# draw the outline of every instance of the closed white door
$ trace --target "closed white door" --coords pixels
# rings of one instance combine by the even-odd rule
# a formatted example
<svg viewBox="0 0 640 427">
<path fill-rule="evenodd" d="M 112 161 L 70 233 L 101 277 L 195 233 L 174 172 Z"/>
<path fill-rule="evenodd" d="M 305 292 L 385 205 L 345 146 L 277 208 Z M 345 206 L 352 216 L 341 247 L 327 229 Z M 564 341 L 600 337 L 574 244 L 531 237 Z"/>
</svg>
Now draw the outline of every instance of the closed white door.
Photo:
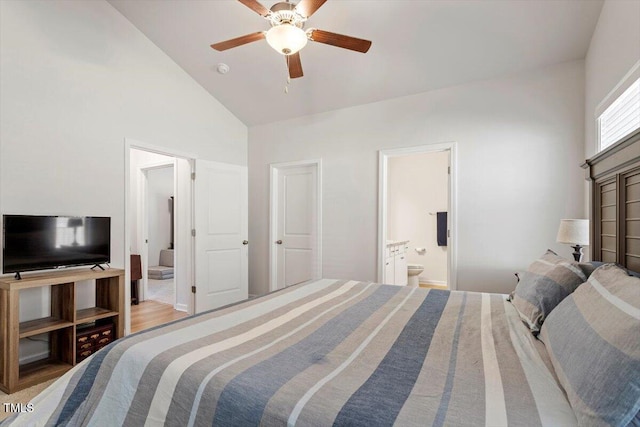
<svg viewBox="0 0 640 427">
<path fill-rule="evenodd" d="M 195 299 L 195 311 L 200 312 L 222 306 L 248 298 L 248 214 L 247 167 L 197 160 L 196 165 L 195 194 L 195 284 L 196 288 Z"/>
<path fill-rule="evenodd" d="M 275 253 L 275 262 L 272 262 L 272 269 L 275 265 L 275 284 L 278 289 L 313 279 L 319 278 L 318 252 L 318 165 L 313 164 L 294 166 L 277 168 L 276 197 L 272 198 L 276 204 L 275 217 L 275 230 L 272 230 L 272 254 Z"/>
</svg>

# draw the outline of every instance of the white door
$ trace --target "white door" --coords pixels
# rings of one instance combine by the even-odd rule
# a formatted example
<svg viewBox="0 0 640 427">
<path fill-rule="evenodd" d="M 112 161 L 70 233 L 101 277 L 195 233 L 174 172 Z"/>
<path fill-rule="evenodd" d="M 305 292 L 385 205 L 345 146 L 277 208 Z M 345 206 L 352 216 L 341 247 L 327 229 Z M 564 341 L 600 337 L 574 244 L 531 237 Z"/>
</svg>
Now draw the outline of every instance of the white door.
<svg viewBox="0 0 640 427">
<path fill-rule="evenodd" d="M 195 312 L 201 312 L 248 298 L 248 215 L 247 168 L 242 166 L 224 164 L 200 160 L 196 160 L 195 199 L 195 284 L 196 288 L 195 299 Z"/>
<path fill-rule="evenodd" d="M 309 164 L 300 166 L 278 167 L 275 189 L 276 193 L 272 200 L 276 204 L 274 225 L 272 247 L 272 253 L 276 257 L 272 262 L 272 268 L 275 267 L 275 287 L 279 289 L 309 280 L 319 278 L 318 251 L 318 164 Z"/>
</svg>

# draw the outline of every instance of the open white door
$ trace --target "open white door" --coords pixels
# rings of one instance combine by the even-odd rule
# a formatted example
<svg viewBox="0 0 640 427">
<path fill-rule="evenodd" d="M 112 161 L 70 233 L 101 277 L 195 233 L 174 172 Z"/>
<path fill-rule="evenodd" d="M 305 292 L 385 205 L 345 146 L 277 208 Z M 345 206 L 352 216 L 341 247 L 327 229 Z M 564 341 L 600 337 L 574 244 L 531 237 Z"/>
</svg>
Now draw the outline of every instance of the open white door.
<svg viewBox="0 0 640 427">
<path fill-rule="evenodd" d="M 248 210 L 247 167 L 200 160 L 196 160 L 195 199 L 195 284 L 196 288 L 195 299 L 195 311 L 200 312 L 222 306 L 248 298 Z"/>
</svg>

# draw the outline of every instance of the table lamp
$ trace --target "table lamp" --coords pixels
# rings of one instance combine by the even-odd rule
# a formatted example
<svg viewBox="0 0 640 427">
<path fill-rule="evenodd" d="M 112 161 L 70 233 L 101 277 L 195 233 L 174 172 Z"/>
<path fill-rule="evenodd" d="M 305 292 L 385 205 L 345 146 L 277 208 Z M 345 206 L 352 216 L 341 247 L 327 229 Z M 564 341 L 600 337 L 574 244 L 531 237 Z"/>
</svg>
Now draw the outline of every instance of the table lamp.
<svg viewBox="0 0 640 427">
<path fill-rule="evenodd" d="M 583 246 L 589 245 L 589 220 L 585 219 L 562 219 L 559 228 L 557 236 L 557 242 L 561 243 L 570 244 L 574 250 L 573 255 L 576 261 L 581 261 L 583 255 L 582 250 Z"/>
<path fill-rule="evenodd" d="M 74 232 L 73 236 L 74 240 L 72 244 L 70 245 L 74 246 L 78 246 L 79 244 L 77 241 L 77 228 L 83 226 L 83 222 L 82 218 L 69 218 L 68 220 L 67 227 L 72 228 Z"/>
</svg>

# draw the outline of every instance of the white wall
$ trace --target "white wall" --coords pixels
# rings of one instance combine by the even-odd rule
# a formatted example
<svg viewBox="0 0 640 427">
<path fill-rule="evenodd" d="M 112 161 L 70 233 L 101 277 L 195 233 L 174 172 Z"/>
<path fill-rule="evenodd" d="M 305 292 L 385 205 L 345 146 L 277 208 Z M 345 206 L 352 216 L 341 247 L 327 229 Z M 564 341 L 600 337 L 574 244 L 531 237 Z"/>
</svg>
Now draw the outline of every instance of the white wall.
<svg viewBox="0 0 640 427">
<path fill-rule="evenodd" d="M 486 81 L 250 128 L 249 137 L 249 175 L 250 293 L 259 294 L 268 290 L 269 163 L 323 158 L 323 276 L 375 281 L 377 273 L 377 222 L 378 150 L 451 141 L 458 142 L 458 290 L 509 292 L 515 287 L 514 272 L 527 267 L 530 262 L 550 247 L 569 257 L 572 249 L 554 243 L 560 218 L 581 217 L 584 201 L 583 172 L 579 166 L 583 160 L 584 120 L 584 61 L 575 61 L 500 79 Z"/>
<path fill-rule="evenodd" d="M 125 266 L 124 217 L 125 171 L 125 138 L 132 138 L 146 143 L 191 153 L 203 159 L 245 165 L 247 160 L 247 128 L 112 7 L 106 1 L 0 1 L 0 187 L 0 213 L 96 215 L 112 217 L 112 266 Z M 39 295 L 24 299 L 28 306 L 41 306 Z"/>
<path fill-rule="evenodd" d="M 437 228 L 436 211 L 448 211 L 448 179 L 449 151 L 392 157 L 388 159 L 387 198 L 387 235 L 389 240 L 409 240 L 408 264 L 422 264 L 425 270 L 420 274 L 420 281 L 441 284 L 447 284 L 447 246 L 437 246 Z M 426 248 L 425 252 L 417 253 L 415 248 Z"/>
<path fill-rule="evenodd" d="M 608 95 L 640 59 L 640 0 L 606 0 L 604 4 L 585 59 L 585 155 L 587 159 L 596 153 L 596 119 L 599 114 L 596 110 L 599 104 L 615 99 L 616 94 L 612 94 L 612 99 L 605 99 Z M 638 73 L 634 80 L 638 78 Z"/>
</svg>

